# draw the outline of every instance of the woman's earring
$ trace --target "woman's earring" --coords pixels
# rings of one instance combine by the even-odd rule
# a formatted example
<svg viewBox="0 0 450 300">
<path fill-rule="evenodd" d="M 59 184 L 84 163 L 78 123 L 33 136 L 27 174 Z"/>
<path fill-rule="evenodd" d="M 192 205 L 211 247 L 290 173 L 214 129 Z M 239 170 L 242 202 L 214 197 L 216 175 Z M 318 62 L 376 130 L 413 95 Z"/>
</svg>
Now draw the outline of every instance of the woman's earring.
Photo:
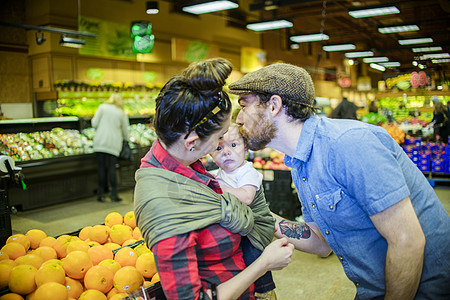
<svg viewBox="0 0 450 300">
<path fill-rule="evenodd" d="M 193 151 L 195 151 L 195 147 L 191 147 L 190 149 L 191 153 Z"/>
</svg>

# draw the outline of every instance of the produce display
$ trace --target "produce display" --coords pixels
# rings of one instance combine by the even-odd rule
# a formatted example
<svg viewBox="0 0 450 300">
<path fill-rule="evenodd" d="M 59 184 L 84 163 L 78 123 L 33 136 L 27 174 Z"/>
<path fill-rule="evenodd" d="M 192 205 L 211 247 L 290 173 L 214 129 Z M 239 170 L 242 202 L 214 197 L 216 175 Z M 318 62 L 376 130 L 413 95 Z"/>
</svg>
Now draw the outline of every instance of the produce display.
<svg viewBox="0 0 450 300">
<path fill-rule="evenodd" d="M 146 247 L 137 224 L 132 210 L 122 216 L 119 212 L 112 212 L 106 215 L 104 224 L 84 227 L 75 235 L 64 234 L 56 238 L 47 236 L 45 232 L 39 229 L 32 229 L 25 233 L 14 234 L 7 239 L 6 243 L 0 250 L 0 290 L 11 299 L 55 300 L 64 299 L 109 299 L 116 300 L 123 299 L 141 287 L 145 288 L 159 282 L 159 277 L 152 252 Z"/>
<path fill-rule="evenodd" d="M 95 133 L 95 129 L 91 128 L 84 129 L 80 134 L 79 130 L 54 128 L 50 131 L 44 131 L 28 133 L 0 134 L 0 152 L 4 153 L 13 158 L 14 161 L 23 161 L 45 159 L 56 157 L 86 154 L 93 153 L 93 140 Z M 152 142 L 156 139 L 156 134 L 151 128 L 144 124 L 133 124 L 129 126 L 130 141 L 131 147 L 135 149 L 136 145 L 145 146 L 150 146 Z"/>
</svg>

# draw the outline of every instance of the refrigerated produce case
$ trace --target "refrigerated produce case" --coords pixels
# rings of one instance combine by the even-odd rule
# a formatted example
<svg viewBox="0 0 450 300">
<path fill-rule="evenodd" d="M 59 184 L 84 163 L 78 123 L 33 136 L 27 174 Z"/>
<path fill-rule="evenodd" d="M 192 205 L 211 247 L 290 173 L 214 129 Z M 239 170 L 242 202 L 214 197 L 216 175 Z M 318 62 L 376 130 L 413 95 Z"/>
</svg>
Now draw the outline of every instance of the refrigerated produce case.
<svg viewBox="0 0 450 300">
<path fill-rule="evenodd" d="M 88 197 L 96 195 L 97 183 L 97 161 L 91 147 L 85 147 L 76 152 L 70 151 L 66 153 L 58 152 L 55 156 L 39 159 L 17 160 L 16 165 L 20 167 L 27 183 L 27 190 L 14 189 L 9 191 L 9 199 L 11 210 L 28 210 Z M 62 117 L 58 118 L 42 118 L 19 120 L 10 120 L 0 121 L 0 133 L 5 135 L 40 132 L 58 129 L 74 130 L 80 132 L 90 127 L 90 120 L 76 117 Z M 149 149 L 149 145 L 141 145 L 137 143 L 130 143 L 132 147 L 132 157 L 130 161 L 118 161 L 117 170 L 118 190 L 134 188 L 134 173 L 138 169 L 141 159 Z M 152 118 L 148 116 L 141 116 L 137 117 L 130 117 L 130 124 L 147 124 Z M 31 149 L 36 146 L 30 145 Z M 4 148 L 2 152 L 7 152 Z"/>
</svg>

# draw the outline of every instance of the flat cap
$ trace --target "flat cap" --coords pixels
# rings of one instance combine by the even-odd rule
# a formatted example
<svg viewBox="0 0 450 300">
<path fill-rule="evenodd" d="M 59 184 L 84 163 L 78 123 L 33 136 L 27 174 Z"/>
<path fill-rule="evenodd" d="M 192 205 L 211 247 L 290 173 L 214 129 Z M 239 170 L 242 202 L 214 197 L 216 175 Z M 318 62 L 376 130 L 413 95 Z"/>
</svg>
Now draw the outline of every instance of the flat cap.
<svg viewBox="0 0 450 300">
<path fill-rule="evenodd" d="M 235 82 L 229 85 L 229 93 L 238 95 L 245 94 L 259 93 L 268 94 L 275 94 L 303 104 L 307 106 L 313 105 L 315 92 L 312 78 L 306 70 L 300 67 L 291 64 L 281 63 L 276 63 L 262 68 L 247 74 Z"/>
</svg>

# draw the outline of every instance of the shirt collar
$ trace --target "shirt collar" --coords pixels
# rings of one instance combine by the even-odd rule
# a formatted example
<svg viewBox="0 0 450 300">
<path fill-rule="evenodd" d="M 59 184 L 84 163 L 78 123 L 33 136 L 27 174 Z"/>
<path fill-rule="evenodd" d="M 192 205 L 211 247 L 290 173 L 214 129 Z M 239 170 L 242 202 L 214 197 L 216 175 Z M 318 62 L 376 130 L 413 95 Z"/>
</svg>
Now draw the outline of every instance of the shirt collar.
<svg viewBox="0 0 450 300">
<path fill-rule="evenodd" d="M 202 163 L 198 160 L 191 165 L 192 169 L 185 166 L 180 163 L 174 158 L 163 148 L 158 139 L 154 141 L 150 150 L 141 160 L 141 168 L 152 167 L 162 168 L 176 173 L 192 179 L 204 184 L 210 187 L 221 195 L 222 191 L 218 182 L 209 172 L 207 172 Z"/>
<path fill-rule="evenodd" d="M 294 158 L 301 161 L 305 162 L 309 160 L 312 150 L 313 143 L 316 129 L 319 121 L 319 117 L 314 115 L 306 120 L 303 124 L 301 132 L 300 137 L 297 144 L 296 150 L 293 157 L 287 156 L 287 159 L 285 159 L 286 165 L 292 167 L 292 159 Z"/>
</svg>

